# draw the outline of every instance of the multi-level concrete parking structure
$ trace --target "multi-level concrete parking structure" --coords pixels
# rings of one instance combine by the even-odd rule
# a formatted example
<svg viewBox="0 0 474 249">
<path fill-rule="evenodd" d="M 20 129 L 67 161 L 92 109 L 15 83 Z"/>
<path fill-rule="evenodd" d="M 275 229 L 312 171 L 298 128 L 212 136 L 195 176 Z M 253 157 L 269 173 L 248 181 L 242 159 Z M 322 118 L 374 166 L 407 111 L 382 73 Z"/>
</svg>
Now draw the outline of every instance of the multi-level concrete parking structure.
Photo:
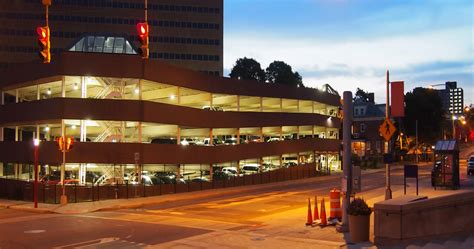
<svg viewBox="0 0 474 249">
<path fill-rule="evenodd" d="M 21 179 L 33 179 L 33 138 L 41 139 L 39 151 L 40 173 L 42 177 L 55 174 L 62 163 L 62 157 L 53 139 L 66 136 L 75 138 L 74 148 L 66 155 L 66 179 L 76 179 L 78 184 L 132 181 L 133 176 L 151 174 L 173 174 L 176 178 L 209 180 L 215 172 L 224 168 L 237 170 L 236 175 L 265 172 L 299 164 L 325 171 L 340 169 L 339 152 L 340 145 L 339 134 L 340 120 L 337 116 L 340 100 L 338 96 L 314 89 L 291 87 L 211 76 L 186 69 L 179 68 L 156 60 L 142 60 L 138 55 L 67 52 L 60 55 L 49 65 L 34 62 L 8 69 L 0 80 L 2 103 L 0 107 L 0 176 Z"/>
</svg>

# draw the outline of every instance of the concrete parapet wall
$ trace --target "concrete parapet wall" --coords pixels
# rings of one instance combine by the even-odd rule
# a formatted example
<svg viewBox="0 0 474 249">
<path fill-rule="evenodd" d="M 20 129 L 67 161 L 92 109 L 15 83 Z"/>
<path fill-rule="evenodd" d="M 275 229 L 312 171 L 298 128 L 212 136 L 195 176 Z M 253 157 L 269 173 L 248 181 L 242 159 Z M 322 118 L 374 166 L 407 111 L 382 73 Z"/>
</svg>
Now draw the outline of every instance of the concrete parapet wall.
<svg viewBox="0 0 474 249">
<path fill-rule="evenodd" d="M 431 238 L 444 235 L 474 231 L 474 191 L 462 190 L 449 195 L 428 199 L 422 196 L 405 196 L 381 202 L 375 203 L 374 208 L 374 239 L 376 245 L 398 245 L 408 243 L 413 240 Z"/>
</svg>

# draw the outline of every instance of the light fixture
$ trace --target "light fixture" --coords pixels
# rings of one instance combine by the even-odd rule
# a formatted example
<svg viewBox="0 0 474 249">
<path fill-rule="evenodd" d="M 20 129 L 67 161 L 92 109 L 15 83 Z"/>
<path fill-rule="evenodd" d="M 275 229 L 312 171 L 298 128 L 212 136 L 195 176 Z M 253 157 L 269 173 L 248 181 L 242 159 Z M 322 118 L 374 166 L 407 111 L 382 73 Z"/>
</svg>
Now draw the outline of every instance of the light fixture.
<svg viewBox="0 0 474 249">
<path fill-rule="evenodd" d="M 135 94 L 139 94 L 140 91 L 139 88 L 135 88 L 135 91 L 134 89 Z"/>
<path fill-rule="evenodd" d="M 48 88 L 46 93 L 48 94 L 46 95 L 51 95 L 52 91 L 51 92 L 51 88 Z"/>
<path fill-rule="evenodd" d="M 39 146 L 40 142 L 40 140 L 39 139 L 35 139 L 33 140 L 34 146 Z"/>
<path fill-rule="evenodd" d="M 457 116 L 453 115 L 455 116 L 452 116 L 452 120 L 457 120 Z"/>
<path fill-rule="evenodd" d="M 173 100 L 177 97 L 174 95 L 170 95 L 170 99 Z"/>
<path fill-rule="evenodd" d="M 74 131 L 76 129 L 76 125 L 72 125 L 71 127 Z"/>
<path fill-rule="evenodd" d="M 44 129 L 45 132 L 49 132 L 50 131 L 50 127 L 48 126 L 47 125 Z"/>
<path fill-rule="evenodd" d="M 77 83 L 74 83 L 73 88 L 73 90 L 78 90 L 79 88 Z"/>
</svg>

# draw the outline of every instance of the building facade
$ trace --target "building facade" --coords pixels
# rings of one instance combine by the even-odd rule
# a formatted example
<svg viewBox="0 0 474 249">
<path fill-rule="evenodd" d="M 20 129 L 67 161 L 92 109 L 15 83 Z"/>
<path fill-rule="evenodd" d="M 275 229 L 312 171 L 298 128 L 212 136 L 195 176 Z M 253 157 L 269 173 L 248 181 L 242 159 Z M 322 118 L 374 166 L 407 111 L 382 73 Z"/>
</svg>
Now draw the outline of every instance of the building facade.
<svg viewBox="0 0 474 249">
<path fill-rule="evenodd" d="M 148 0 L 148 21 L 150 28 L 150 58 L 164 61 L 182 67 L 218 76 L 223 74 L 223 0 Z M 136 23 L 144 21 L 144 0 L 136 0 L 110 1 L 104 0 L 84 1 L 66 0 L 54 0 L 49 8 L 49 24 L 51 31 L 51 41 L 52 61 L 60 53 L 73 44 L 83 35 L 108 32 L 108 35 L 128 37 L 129 41 L 134 41 L 136 47 L 139 47 L 136 30 Z M 45 25 L 45 9 L 39 0 L 8 0 L 0 2 L 0 24 L 0 69 L 6 67 L 12 63 L 37 60 L 39 49 L 37 43 L 36 27 Z"/>
<path fill-rule="evenodd" d="M 80 185 L 89 182 L 102 183 L 119 178 L 122 182 L 127 176 L 138 174 L 174 172 L 175 176 L 192 180 L 198 177 L 212 178 L 213 171 L 227 167 L 236 169 L 239 174 L 249 174 L 248 167 L 258 167 L 257 172 L 265 172 L 292 165 L 313 165 L 319 170 L 339 170 L 339 135 L 340 121 L 337 115 L 339 96 L 313 89 L 287 87 L 282 85 L 271 85 L 212 76 L 173 66 L 157 60 L 143 60 L 137 55 L 66 52 L 60 55 L 50 64 L 34 62 L 8 69 L 0 80 L 2 103 L 0 110 L 0 177 L 31 179 L 34 159 L 33 138 L 40 139 L 39 153 L 40 175 L 46 176 L 58 170 L 63 160 L 54 140 L 62 135 L 76 139 L 74 147 L 67 155 L 65 168 L 70 178 L 76 179 Z M 100 176 L 95 180 L 88 176 Z"/>
<path fill-rule="evenodd" d="M 379 127 L 385 118 L 385 104 L 374 104 L 373 97 L 368 101 L 355 101 L 353 104 L 353 130 L 352 153 L 361 158 L 372 158 L 379 159 L 382 157 L 387 145 L 383 138 L 380 136 Z"/>
<path fill-rule="evenodd" d="M 454 115 L 462 115 L 464 111 L 464 98 L 463 89 L 457 87 L 457 82 L 445 82 L 445 89 L 440 90 L 436 90 L 442 101 L 444 111 L 445 111 L 447 119 L 451 119 Z"/>
</svg>

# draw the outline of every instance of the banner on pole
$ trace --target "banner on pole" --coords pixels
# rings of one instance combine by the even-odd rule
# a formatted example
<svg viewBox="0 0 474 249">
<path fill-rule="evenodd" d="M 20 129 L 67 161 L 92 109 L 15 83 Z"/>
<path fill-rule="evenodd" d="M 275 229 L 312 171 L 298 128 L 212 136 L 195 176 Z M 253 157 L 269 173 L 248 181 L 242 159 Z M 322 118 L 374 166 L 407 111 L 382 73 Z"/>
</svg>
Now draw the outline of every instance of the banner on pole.
<svg viewBox="0 0 474 249">
<path fill-rule="evenodd" d="M 391 82 L 391 117 L 404 117 L 404 81 L 398 81 L 396 82 Z"/>
</svg>

